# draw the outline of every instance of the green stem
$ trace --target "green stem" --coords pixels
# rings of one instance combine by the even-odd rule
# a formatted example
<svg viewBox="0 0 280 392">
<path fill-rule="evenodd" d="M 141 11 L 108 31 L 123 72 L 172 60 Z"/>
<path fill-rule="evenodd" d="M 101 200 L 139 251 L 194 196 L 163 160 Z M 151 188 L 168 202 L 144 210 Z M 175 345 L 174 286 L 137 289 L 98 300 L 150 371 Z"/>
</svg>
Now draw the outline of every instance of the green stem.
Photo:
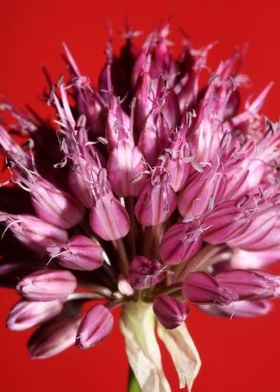
<svg viewBox="0 0 280 392">
<path fill-rule="evenodd" d="M 128 392 L 141 392 L 141 389 L 136 378 L 132 369 L 130 367 L 129 370 L 129 375 L 128 388 Z"/>
</svg>

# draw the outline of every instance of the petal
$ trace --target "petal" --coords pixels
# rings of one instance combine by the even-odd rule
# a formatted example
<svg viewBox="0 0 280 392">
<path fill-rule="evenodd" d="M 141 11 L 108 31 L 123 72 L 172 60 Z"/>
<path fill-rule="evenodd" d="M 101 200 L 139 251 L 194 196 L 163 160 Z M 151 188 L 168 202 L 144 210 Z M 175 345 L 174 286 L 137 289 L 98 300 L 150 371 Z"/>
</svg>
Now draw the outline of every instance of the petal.
<svg viewBox="0 0 280 392">
<path fill-rule="evenodd" d="M 129 363 L 139 383 L 142 392 L 172 392 L 166 379 L 162 369 L 161 357 L 159 347 L 156 338 L 154 328 L 154 317 L 152 307 L 150 304 L 145 304 L 141 302 L 134 303 L 130 302 L 123 309 L 120 321 L 120 327 L 125 339 L 127 356 L 128 356 Z"/>
<path fill-rule="evenodd" d="M 199 354 L 191 337 L 187 329 L 185 323 L 176 328 L 171 330 L 167 330 L 158 323 L 157 328 L 158 335 L 165 345 L 171 356 L 179 378 L 180 388 L 188 387 L 188 391 L 190 392 L 192 388 L 193 383 L 199 372 L 201 364 Z"/>
</svg>

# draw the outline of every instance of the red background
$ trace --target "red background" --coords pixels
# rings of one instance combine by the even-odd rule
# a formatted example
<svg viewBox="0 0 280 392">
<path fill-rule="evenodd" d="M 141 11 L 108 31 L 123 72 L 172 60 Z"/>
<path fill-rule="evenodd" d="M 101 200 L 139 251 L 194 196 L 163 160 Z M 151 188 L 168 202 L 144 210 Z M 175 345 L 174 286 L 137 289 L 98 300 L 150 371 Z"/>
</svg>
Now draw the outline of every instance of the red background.
<svg viewBox="0 0 280 392">
<path fill-rule="evenodd" d="M 211 55 L 211 64 L 216 64 L 218 59 L 230 55 L 234 46 L 249 42 L 249 52 L 242 71 L 248 73 L 252 80 L 252 92 L 257 92 L 270 80 L 275 80 L 275 86 L 268 99 L 265 108 L 267 114 L 275 120 L 280 112 L 279 104 L 280 90 L 279 19 L 280 5 L 278 0 L 254 1 L 237 0 L 229 2 L 224 0 L 198 1 L 161 1 L 143 0 L 139 2 L 120 0 L 98 1 L 80 0 L 76 1 L 6 0 L 0 4 L 1 21 L 0 26 L 1 54 L 0 91 L 21 108 L 28 102 L 43 115 L 46 108 L 38 99 L 45 84 L 40 68 L 40 64 L 45 64 L 55 79 L 65 70 L 61 57 L 61 42 L 65 40 L 78 60 L 81 70 L 95 80 L 104 59 L 103 52 L 107 37 L 107 20 L 111 22 L 116 33 L 121 29 L 127 15 L 133 27 L 147 33 L 160 20 L 172 16 L 173 38 L 179 40 L 178 27 L 183 27 L 190 35 L 196 48 L 219 38 L 220 43 Z M 189 318 L 188 325 L 202 357 L 203 365 L 200 375 L 192 392 L 230 392 L 234 391 L 251 392 L 269 391 L 275 392 L 280 390 L 279 363 L 280 341 L 279 337 L 280 317 L 280 303 L 275 303 L 274 311 L 267 317 L 251 320 L 226 320 L 211 318 L 193 309 Z M 4 325 L 7 311 L 16 300 L 16 294 L 0 288 L 0 379 L 1 391 L 74 391 L 78 389 L 82 391 L 107 392 L 112 391 L 122 392 L 126 390 L 127 366 L 122 339 L 116 322 L 113 334 L 109 339 L 97 347 L 84 352 L 74 348 L 54 358 L 43 361 L 29 361 L 25 343 L 31 332 L 17 333 L 6 330 Z M 172 381 L 172 391 L 178 391 L 176 376 L 171 364 L 166 362 L 167 372 Z"/>
</svg>

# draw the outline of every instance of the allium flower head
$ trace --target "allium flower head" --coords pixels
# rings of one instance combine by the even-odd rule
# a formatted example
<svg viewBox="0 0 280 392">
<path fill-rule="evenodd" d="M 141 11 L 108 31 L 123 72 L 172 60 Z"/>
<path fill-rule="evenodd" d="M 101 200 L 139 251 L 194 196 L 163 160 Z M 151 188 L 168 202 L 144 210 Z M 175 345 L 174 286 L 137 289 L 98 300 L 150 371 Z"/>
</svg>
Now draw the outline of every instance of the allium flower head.
<svg viewBox="0 0 280 392">
<path fill-rule="evenodd" d="M 82 74 L 68 48 L 64 43 L 65 59 L 71 76 L 51 85 L 46 101 L 57 111 L 54 122 L 45 121 L 33 114 L 26 115 L 5 100 L 0 107 L 15 119 L 12 125 L 3 122 L 0 126 L 0 142 L 10 176 L 0 190 L 0 220 L 2 229 L 0 279 L 1 286 L 15 287 L 22 298 L 11 310 L 7 320 L 7 327 L 16 331 L 38 326 L 28 345 L 31 357 L 38 359 L 53 356 L 75 344 L 82 349 L 89 348 L 107 339 L 114 327 L 114 308 L 121 306 L 120 326 L 124 335 L 129 363 L 143 392 L 167 392 L 171 390 L 162 368 L 158 338 L 162 340 L 170 353 L 178 374 L 180 386 L 191 388 L 200 367 L 199 355 L 184 322 L 192 314 L 188 304 L 192 302 L 209 314 L 231 317 L 252 317 L 268 313 L 271 308 L 269 300 L 280 295 L 280 278 L 262 269 L 278 259 L 280 227 L 279 180 L 279 158 L 280 124 L 269 121 L 260 111 L 271 85 L 267 86 L 255 99 L 246 101 L 244 109 L 240 105 L 240 87 L 248 80 L 239 71 L 240 56 L 236 51 L 231 58 L 220 63 L 205 86 L 201 87 L 201 73 L 205 72 L 208 53 L 213 45 L 195 51 L 185 37 L 181 54 L 175 59 L 170 49 L 168 25 L 161 25 L 151 33 L 140 48 L 135 46 L 132 32 L 125 34 L 125 45 L 118 56 L 113 55 L 111 43 L 107 49 L 107 58 L 96 88 L 91 85 L 88 77 Z M 20 146 L 10 132 L 25 137 L 26 143 Z M 83 310 L 83 305 L 89 301 L 92 305 Z"/>
</svg>

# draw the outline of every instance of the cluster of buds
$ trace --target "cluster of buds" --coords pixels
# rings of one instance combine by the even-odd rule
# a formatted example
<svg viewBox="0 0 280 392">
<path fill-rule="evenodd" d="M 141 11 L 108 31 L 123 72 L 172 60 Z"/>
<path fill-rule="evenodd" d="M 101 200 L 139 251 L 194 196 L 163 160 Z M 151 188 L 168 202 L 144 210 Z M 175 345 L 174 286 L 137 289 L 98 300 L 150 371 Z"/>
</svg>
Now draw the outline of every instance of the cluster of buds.
<svg viewBox="0 0 280 392">
<path fill-rule="evenodd" d="M 82 349 L 94 346 L 109 336 L 114 324 L 114 308 L 122 306 L 120 325 L 125 338 L 128 359 L 142 390 L 146 392 L 169 392 L 170 387 L 162 370 L 157 337 L 161 338 L 170 352 L 178 373 L 181 387 L 191 387 L 200 367 L 199 355 L 184 323 L 190 312 L 189 303 L 193 301 L 203 312 L 230 317 L 251 317 L 267 314 L 271 308 L 269 300 L 280 295 L 280 277 L 264 271 L 264 267 L 278 260 L 280 225 L 280 201 L 279 162 L 280 124 L 271 122 L 259 112 L 271 85 L 253 100 L 246 102 L 245 109 L 240 108 L 240 88 L 246 81 L 246 77 L 240 74 L 238 53 L 220 64 L 204 88 L 200 88 L 200 75 L 206 68 L 207 55 L 213 44 L 196 51 L 184 37 L 182 52 L 176 60 L 171 53 L 168 26 L 162 25 L 151 33 L 139 49 L 133 43 L 134 32 L 125 33 L 125 44 L 119 56 L 114 56 L 109 43 L 106 63 L 100 75 L 97 88 L 92 87 L 88 78 L 81 73 L 68 48 L 64 44 L 65 58 L 71 76 L 67 82 L 63 78 L 51 86 L 47 102 L 56 110 L 55 126 L 33 115 L 26 115 L 9 103 L 4 101 L 0 107 L 16 120 L 12 127 L 3 122 L 0 126 L 0 145 L 5 156 L 10 178 L 0 189 L 0 219 L 2 230 L 0 274 L 0 286 L 15 287 L 22 298 L 11 310 L 6 325 L 12 330 L 22 330 L 38 326 L 28 345 L 31 357 L 38 359 L 53 356 L 75 344 Z M 17 143 L 10 133 L 10 129 L 27 140 L 24 145 Z M 92 302 L 85 312 L 83 304 Z"/>
</svg>

